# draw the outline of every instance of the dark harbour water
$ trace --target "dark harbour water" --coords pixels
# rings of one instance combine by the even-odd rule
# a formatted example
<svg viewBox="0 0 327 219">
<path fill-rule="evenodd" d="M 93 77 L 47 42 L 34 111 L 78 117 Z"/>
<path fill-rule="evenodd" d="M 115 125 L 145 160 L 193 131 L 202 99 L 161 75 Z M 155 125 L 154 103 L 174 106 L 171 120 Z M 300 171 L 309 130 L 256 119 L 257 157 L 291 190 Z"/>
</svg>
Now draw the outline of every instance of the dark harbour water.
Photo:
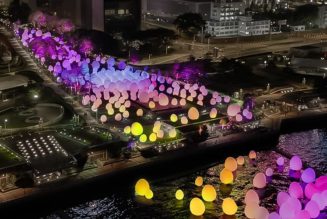
<svg viewBox="0 0 327 219">
<path fill-rule="evenodd" d="M 212 203 L 205 203 L 206 207 L 206 212 L 202 218 L 245 218 L 243 201 L 246 191 L 252 187 L 252 180 L 255 174 L 259 172 L 265 172 L 266 168 L 270 167 L 274 169 L 274 175 L 271 181 L 262 193 L 263 197 L 261 205 L 265 207 L 271 212 L 275 210 L 276 204 L 276 196 L 278 191 L 287 190 L 290 183 L 287 166 L 282 173 L 277 173 L 275 160 L 282 155 L 276 151 L 288 154 L 297 155 L 301 157 L 305 164 L 314 168 L 321 174 L 327 174 L 327 129 L 315 129 L 309 131 L 293 133 L 280 136 L 279 143 L 275 151 L 263 151 L 257 153 L 257 159 L 255 163 L 250 163 L 246 157 L 246 165 L 238 169 L 236 173 L 236 179 L 232 186 L 225 186 L 220 184 L 219 173 L 223 167 L 224 160 L 218 160 L 215 166 L 181 177 L 171 180 L 160 181 L 156 183 L 150 183 L 155 197 L 151 200 L 146 200 L 143 198 L 135 197 L 133 185 L 110 194 L 104 194 L 104 197 L 86 202 L 82 204 L 65 209 L 60 209 L 43 218 L 51 219 L 58 218 L 108 218 L 112 219 L 121 218 L 125 219 L 130 218 L 194 218 L 189 211 L 189 202 L 194 197 L 201 197 L 201 188 L 195 186 L 194 181 L 197 176 L 202 176 L 204 179 L 204 184 L 211 184 L 216 188 L 218 197 L 216 201 Z M 221 209 L 222 198 L 230 197 L 234 199 L 239 207 L 237 214 L 233 217 L 228 217 L 224 216 Z M 175 190 L 182 189 L 185 195 L 184 200 L 178 202 L 175 198 Z M 327 212 L 320 215 L 319 219 L 327 218 Z M 285 163 L 288 164 L 287 158 Z"/>
</svg>

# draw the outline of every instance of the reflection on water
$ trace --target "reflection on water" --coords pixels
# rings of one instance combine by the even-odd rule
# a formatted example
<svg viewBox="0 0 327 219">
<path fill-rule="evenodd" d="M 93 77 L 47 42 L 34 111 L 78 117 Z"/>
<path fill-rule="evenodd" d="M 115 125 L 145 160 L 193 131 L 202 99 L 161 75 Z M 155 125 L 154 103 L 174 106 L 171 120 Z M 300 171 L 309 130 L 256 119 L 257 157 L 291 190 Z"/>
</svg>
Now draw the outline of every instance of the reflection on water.
<svg viewBox="0 0 327 219">
<path fill-rule="evenodd" d="M 194 186 L 194 181 L 197 176 L 203 176 L 204 180 L 204 184 L 212 184 L 218 191 L 218 197 L 216 201 L 212 203 L 205 203 L 206 207 L 206 212 L 203 218 L 228 218 L 223 215 L 221 208 L 222 200 L 227 197 L 233 198 L 239 207 L 238 213 L 235 218 L 244 218 L 244 208 L 243 201 L 246 191 L 252 187 L 252 180 L 255 174 L 259 172 L 265 172 L 266 168 L 270 167 L 274 168 L 275 173 L 271 181 L 265 190 L 261 194 L 263 198 L 261 204 L 270 211 L 275 210 L 276 196 L 278 191 L 287 190 L 290 182 L 287 176 L 288 169 L 284 169 L 283 173 L 278 173 L 275 162 L 280 155 L 274 151 L 258 152 L 256 163 L 250 163 L 248 159 L 245 166 L 238 169 L 236 175 L 236 180 L 232 186 L 226 186 L 219 183 L 219 172 L 223 169 L 223 159 L 215 166 L 172 181 L 166 181 L 151 185 L 154 195 L 153 200 L 146 200 L 140 197 L 136 198 L 133 194 L 133 188 L 129 188 L 124 192 L 118 192 L 113 194 L 109 194 L 106 198 L 95 200 L 67 209 L 57 211 L 46 218 L 139 218 L 193 218 L 189 212 L 189 202 L 192 197 L 201 197 L 201 188 Z M 327 130 L 314 130 L 310 131 L 284 135 L 280 137 L 280 142 L 277 148 L 287 152 L 301 156 L 307 164 L 326 174 L 327 140 Z M 175 190 L 182 189 L 185 194 L 184 200 L 178 202 L 175 198 Z"/>
<path fill-rule="evenodd" d="M 327 174 L 327 129 L 317 129 L 309 131 L 294 133 L 281 136 L 278 148 L 291 154 L 295 154 L 300 156 L 308 165 L 319 171 L 323 174 Z"/>
</svg>

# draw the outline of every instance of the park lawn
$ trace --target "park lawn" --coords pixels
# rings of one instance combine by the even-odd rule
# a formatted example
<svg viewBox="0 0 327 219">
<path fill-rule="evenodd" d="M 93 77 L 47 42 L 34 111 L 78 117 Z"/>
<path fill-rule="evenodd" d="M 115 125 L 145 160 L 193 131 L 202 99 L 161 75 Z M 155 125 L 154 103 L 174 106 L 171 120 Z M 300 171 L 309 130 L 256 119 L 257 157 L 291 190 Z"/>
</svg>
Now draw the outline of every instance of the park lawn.
<svg viewBox="0 0 327 219">
<path fill-rule="evenodd" d="M 4 168 L 17 165 L 22 163 L 25 162 L 12 151 L 8 150 L 6 147 L 2 146 L 0 146 L 0 169 L 3 168 Z"/>
</svg>

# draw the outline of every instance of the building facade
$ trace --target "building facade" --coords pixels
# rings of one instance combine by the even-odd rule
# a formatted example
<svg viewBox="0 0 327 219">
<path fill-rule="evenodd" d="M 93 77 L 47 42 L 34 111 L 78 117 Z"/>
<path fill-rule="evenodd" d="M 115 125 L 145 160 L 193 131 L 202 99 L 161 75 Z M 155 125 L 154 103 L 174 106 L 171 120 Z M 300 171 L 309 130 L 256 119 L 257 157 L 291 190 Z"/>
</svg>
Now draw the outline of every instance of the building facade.
<svg viewBox="0 0 327 219">
<path fill-rule="evenodd" d="M 216 21 L 212 20 L 206 22 L 206 32 L 212 36 L 219 37 L 230 37 L 237 36 L 239 31 L 239 23 L 237 20 L 231 21 Z"/>
<path fill-rule="evenodd" d="M 216 0 L 213 2 L 211 2 L 211 20 L 220 21 L 233 21 L 238 20 L 238 17 L 244 15 L 245 13 L 245 5 L 243 1 L 239 0 Z"/>
<path fill-rule="evenodd" d="M 250 17 L 246 16 L 241 16 L 239 19 L 239 35 L 242 36 L 250 36 L 265 35 L 270 33 L 270 27 L 271 21 L 269 20 L 254 20 Z"/>
<path fill-rule="evenodd" d="M 210 19 L 206 23 L 206 32 L 212 36 L 219 37 L 230 37 L 237 36 L 239 31 L 238 32 L 239 24 L 239 16 L 245 15 L 245 5 L 243 1 L 237 0 L 216 0 L 213 2 L 211 2 L 211 15 Z"/>
<path fill-rule="evenodd" d="M 142 12 L 143 14 L 147 14 L 159 17 L 171 18 L 175 19 L 178 15 L 186 13 L 197 13 L 201 14 L 204 20 L 209 20 L 210 18 L 210 12 L 211 4 L 212 0 L 154 0 L 143 0 L 142 7 Z"/>
<path fill-rule="evenodd" d="M 326 28 L 327 26 L 327 5 L 323 5 L 319 7 L 318 16 L 317 24 L 319 27 L 320 28 Z"/>
</svg>

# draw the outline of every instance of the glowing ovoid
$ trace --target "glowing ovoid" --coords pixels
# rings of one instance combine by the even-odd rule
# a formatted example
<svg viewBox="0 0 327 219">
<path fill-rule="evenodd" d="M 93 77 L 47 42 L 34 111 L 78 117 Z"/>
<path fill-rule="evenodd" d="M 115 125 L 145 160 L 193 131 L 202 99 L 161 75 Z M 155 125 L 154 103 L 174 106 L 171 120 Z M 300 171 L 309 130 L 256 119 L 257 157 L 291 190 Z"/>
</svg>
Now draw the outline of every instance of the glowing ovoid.
<svg viewBox="0 0 327 219">
<path fill-rule="evenodd" d="M 227 109 L 227 112 L 228 116 L 234 117 L 235 116 L 241 111 L 241 106 L 237 104 L 230 104 Z"/>
<path fill-rule="evenodd" d="M 257 203 L 258 205 L 260 202 L 260 200 L 258 195 L 256 191 L 251 189 L 249 190 L 248 190 L 245 196 L 245 201 L 244 199 L 245 204 L 247 204 L 253 202 Z"/>
<path fill-rule="evenodd" d="M 202 200 L 198 198 L 193 198 L 190 203 L 190 210 L 193 215 L 198 216 L 202 216 L 204 214 L 205 210 L 205 206 Z"/>
<path fill-rule="evenodd" d="M 211 185 L 205 185 L 202 189 L 202 194 L 201 192 L 203 200 L 207 202 L 211 202 L 215 200 L 217 196 L 217 194 L 215 188 Z"/>
<path fill-rule="evenodd" d="M 269 213 L 269 211 L 265 208 L 263 207 L 259 207 L 255 213 L 255 219 L 268 219 Z"/>
<path fill-rule="evenodd" d="M 284 162 L 284 158 L 283 157 L 279 157 L 276 161 L 277 165 L 279 166 L 283 166 L 285 161 Z"/>
<path fill-rule="evenodd" d="M 233 157 L 230 157 L 226 158 L 224 165 L 226 169 L 230 170 L 232 172 L 236 171 L 238 166 L 237 162 Z"/>
<path fill-rule="evenodd" d="M 203 185 L 203 178 L 200 176 L 198 176 L 195 180 L 195 185 L 199 187 Z"/>
<path fill-rule="evenodd" d="M 143 132 L 143 127 L 140 123 L 136 122 L 134 122 L 131 127 L 131 132 L 134 136 L 138 136 L 142 134 Z"/>
<path fill-rule="evenodd" d="M 236 161 L 237 159 L 237 164 L 241 166 L 244 165 L 245 161 L 244 157 L 242 156 L 241 156 L 237 157 Z"/>
<path fill-rule="evenodd" d="M 229 215 L 235 215 L 237 211 L 238 207 L 235 202 L 232 198 L 225 198 L 223 201 L 222 205 L 222 209 L 224 213 L 224 214 Z"/>
<path fill-rule="evenodd" d="M 266 178 L 265 174 L 261 173 L 257 173 L 254 178 L 253 181 L 253 186 L 260 189 L 266 187 L 267 181 L 266 183 Z"/>
<path fill-rule="evenodd" d="M 254 202 L 250 202 L 246 204 L 244 212 L 246 216 L 247 217 L 251 219 L 254 219 L 255 217 L 256 212 L 257 212 L 260 207 L 258 204 L 259 203 Z"/>
<path fill-rule="evenodd" d="M 319 216 L 320 212 L 319 206 L 315 201 L 311 200 L 306 204 L 306 205 L 304 210 L 308 212 L 311 218 L 317 218 Z"/>
<path fill-rule="evenodd" d="M 292 182 L 289 187 L 289 190 L 288 190 L 291 197 L 296 198 L 303 198 L 303 190 L 301 186 L 298 182 Z"/>
<path fill-rule="evenodd" d="M 251 150 L 249 153 L 249 157 L 251 160 L 255 160 L 257 157 L 257 155 L 255 151 Z"/>
<path fill-rule="evenodd" d="M 301 180 L 306 183 L 310 183 L 315 181 L 316 176 L 315 172 L 312 168 L 309 168 L 305 169 L 301 175 Z"/>
<path fill-rule="evenodd" d="M 220 179 L 223 184 L 232 184 L 234 179 L 233 173 L 229 170 L 225 168 L 220 172 Z"/>
<path fill-rule="evenodd" d="M 274 212 L 273 212 L 269 214 L 268 219 L 281 219 L 281 218 L 278 213 Z"/>
<path fill-rule="evenodd" d="M 300 157 L 298 156 L 293 156 L 290 161 L 290 169 L 293 170 L 298 171 L 302 169 L 302 161 Z"/>
<path fill-rule="evenodd" d="M 191 107 L 188 111 L 188 118 L 191 120 L 195 120 L 199 119 L 200 114 L 199 113 L 198 109 L 194 107 Z"/>
<path fill-rule="evenodd" d="M 265 173 L 267 177 L 271 177 L 273 174 L 273 169 L 271 168 L 267 168 L 265 172 Z"/>
<path fill-rule="evenodd" d="M 184 192 L 180 189 L 178 189 L 175 194 L 175 198 L 178 200 L 183 200 L 184 196 Z"/>
<path fill-rule="evenodd" d="M 142 196 L 146 196 L 145 195 L 150 188 L 150 186 L 147 180 L 145 179 L 140 179 L 136 182 L 135 187 L 135 191 L 136 195 Z"/>
</svg>

